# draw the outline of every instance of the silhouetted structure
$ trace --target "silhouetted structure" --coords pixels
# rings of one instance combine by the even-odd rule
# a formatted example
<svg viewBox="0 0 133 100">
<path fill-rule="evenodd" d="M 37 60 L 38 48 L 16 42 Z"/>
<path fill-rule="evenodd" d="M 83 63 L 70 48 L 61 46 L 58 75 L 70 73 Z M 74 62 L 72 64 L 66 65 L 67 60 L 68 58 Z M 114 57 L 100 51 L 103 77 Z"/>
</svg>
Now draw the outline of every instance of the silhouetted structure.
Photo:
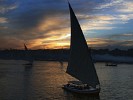
<svg viewBox="0 0 133 100">
<path fill-rule="evenodd" d="M 58 60 L 59 62 L 59 60 L 66 61 L 68 60 L 69 52 L 70 52 L 69 49 L 43 49 L 45 50 L 40 49 L 38 50 L 29 50 L 29 52 L 30 52 L 34 59 L 35 60 L 56 60 L 54 61 Z M 105 61 L 101 59 L 95 59 L 95 57 L 93 56 L 98 55 L 104 56 L 102 55 L 108 55 L 106 54 L 111 55 L 116 57 L 118 56 L 123 57 L 127 56 L 128 57 L 133 57 L 133 49 L 124 50 L 116 49 L 112 50 L 104 49 L 91 49 L 91 53 L 94 60 L 97 61 Z M 8 59 L 23 60 L 25 59 L 25 50 L 10 49 L 8 50 L 0 50 L 0 59 Z"/>
</svg>

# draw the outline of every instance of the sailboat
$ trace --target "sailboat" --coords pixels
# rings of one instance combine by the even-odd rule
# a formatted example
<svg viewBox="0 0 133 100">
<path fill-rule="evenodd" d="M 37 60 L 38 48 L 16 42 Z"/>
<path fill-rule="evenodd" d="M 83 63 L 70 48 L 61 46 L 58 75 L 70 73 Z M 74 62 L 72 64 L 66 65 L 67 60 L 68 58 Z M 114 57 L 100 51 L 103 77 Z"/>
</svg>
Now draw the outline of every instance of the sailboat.
<svg viewBox="0 0 133 100">
<path fill-rule="evenodd" d="M 71 28 L 71 34 L 70 55 L 68 63 L 68 66 L 66 72 L 67 73 L 73 77 L 79 80 L 77 81 L 69 81 L 68 84 L 63 85 L 63 87 L 62 88 L 68 91 L 76 93 L 92 95 L 99 95 L 100 91 L 100 83 L 92 60 L 91 56 L 90 52 L 91 53 L 89 49 L 86 41 L 81 28 L 79 23 L 69 2 L 68 3 L 70 12 Z"/>
<path fill-rule="evenodd" d="M 112 62 L 108 63 L 110 62 L 106 62 L 105 66 L 117 66 L 117 63 Z"/>
<path fill-rule="evenodd" d="M 26 45 L 24 43 L 25 53 L 25 57 L 27 58 L 25 58 L 28 62 L 28 63 L 24 65 L 33 65 L 33 59 L 30 52 L 29 51 Z"/>
</svg>

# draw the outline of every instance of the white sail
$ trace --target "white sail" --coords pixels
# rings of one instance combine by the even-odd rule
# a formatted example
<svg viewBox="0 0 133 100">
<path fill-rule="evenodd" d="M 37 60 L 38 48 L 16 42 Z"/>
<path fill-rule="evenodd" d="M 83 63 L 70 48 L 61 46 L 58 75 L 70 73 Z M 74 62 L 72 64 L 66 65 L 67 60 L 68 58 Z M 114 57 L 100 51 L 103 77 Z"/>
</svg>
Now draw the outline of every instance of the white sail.
<svg viewBox="0 0 133 100">
<path fill-rule="evenodd" d="M 70 54 L 70 58 L 68 64 L 67 70 L 66 72 L 72 76 L 76 78 L 86 84 L 88 84 L 92 86 L 96 86 L 96 85 L 100 84 L 98 78 L 94 65 L 92 61 L 90 52 L 84 36 L 78 21 L 73 11 L 73 8 L 72 10 L 70 3 L 69 6 L 70 13 L 71 25 L 71 37 Z"/>
</svg>

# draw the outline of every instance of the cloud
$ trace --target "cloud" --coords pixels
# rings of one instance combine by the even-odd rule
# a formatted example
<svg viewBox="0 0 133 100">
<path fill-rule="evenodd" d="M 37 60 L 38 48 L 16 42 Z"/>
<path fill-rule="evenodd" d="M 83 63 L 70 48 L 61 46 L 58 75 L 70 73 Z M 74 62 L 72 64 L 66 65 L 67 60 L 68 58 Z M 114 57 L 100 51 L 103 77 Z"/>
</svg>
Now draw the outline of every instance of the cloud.
<svg viewBox="0 0 133 100">
<path fill-rule="evenodd" d="M 95 9 L 103 9 L 107 8 L 118 5 L 124 2 L 124 0 L 109 0 L 109 2 L 105 2 L 98 5 L 100 6 L 95 7 Z"/>
<path fill-rule="evenodd" d="M 51 45 L 51 47 L 57 47 L 55 48 L 59 47 L 60 41 L 57 40 L 63 40 L 63 43 L 66 38 L 68 34 L 66 34 L 70 32 L 67 25 L 69 24 L 67 19 L 63 20 L 65 19 L 61 20 L 57 19 L 59 18 L 52 19 L 54 18 L 50 17 L 49 18 L 48 17 L 46 21 L 46 19 L 41 22 L 36 26 L 38 27 L 32 28 L 29 30 L 17 29 L 9 28 L 5 30 L 1 31 L 2 38 L 3 37 L 7 37 L 2 41 L 9 41 L 5 39 L 12 38 L 14 38 L 18 40 L 18 41 L 21 40 L 21 42 L 16 42 L 20 45 L 19 47 L 24 48 L 22 47 L 21 46 L 25 41 L 28 44 L 30 44 L 29 48 L 34 48 L 38 49 L 36 47 L 40 46 L 40 49 L 44 44 L 46 48 L 46 43 L 48 49 Z M 4 46 L 6 47 L 10 47 L 9 46 L 5 44 Z M 13 43 L 12 41 L 10 44 L 10 46 L 12 42 Z M 48 42 L 50 45 L 47 44 Z M 61 25 L 64 24 L 63 26 Z M 20 43 L 22 44 L 19 44 Z"/>
<path fill-rule="evenodd" d="M 0 17 L 0 23 L 7 23 L 8 22 L 7 18 L 4 17 Z"/>
<path fill-rule="evenodd" d="M 129 22 L 129 20 L 133 19 L 133 14 L 125 14 L 127 15 L 123 14 L 114 15 L 104 14 L 96 14 L 88 15 L 84 14 L 81 14 L 77 15 L 77 16 L 80 21 L 81 25 L 81 27 L 85 30 L 111 30 L 115 28 L 119 28 L 115 25 L 121 24 L 125 24 Z"/>
<path fill-rule="evenodd" d="M 7 46 L 9 48 L 13 48 L 20 49 L 21 47 L 20 43 L 21 44 L 25 43 L 23 41 L 13 37 L 0 37 L 0 49 L 7 49 Z M 17 41 L 17 42 L 16 43 L 16 41 Z"/>
<path fill-rule="evenodd" d="M 0 26 L 0 30 L 4 30 L 8 28 L 9 27 L 4 26 Z"/>
<path fill-rule="evenodd" d="M 115 34 L 108 36 L 111 38 L 117 40 L 133 40 L 132 36 L 133 38 L 133 33 L 122 33 L 124 34 L 120 33 L 122 34 Z"/>
<path fill-rule="evenodd" d="M 115 17 L 110 15 L 94 14 L 95 15 L 85 15 L 81 14 L 77 16 L 80 20 L 81 26 L 83 30 L 110 30 L 116 27 L 112 26 L 112 25 L 116 23 L 112 22 L 115 20 Z"/>
<path fill-rule="evenodd" d="M 110 13 L 114 18 L 115 23 L 118 24 L 123 24 L 128 23 L 129 20 L 133 19 L 133 1 L 131 0 L 108 0 L 105 2 L 99 3 L 98 6 L 97 5 L 94 9 L 98 10 L 101 14 L 102 14 L 102 13 L 106 15 L 108 12 L 108 14 Z"/>
<path fill-rule="evenodd" d="M 43 1 L 45 0 L 39 0 L 35 1 L 37 0 L 32 1 L 34 0 L 30 0 L 28 1 L 19 1 L 19 6 L 14 12 L 10 13 L 10 16 L 8 17 L 10 21 L 10 24 L 12 24 L 12 28 L 13 27 L 21 29 L 30 29 L 35 28 L 43 21 L 48 19 L 46 18 L 53 17 L 53 19 L 58 16 L 59 17 L 64 14 L 66 14 L 66 7 L 65 10 L 63 6 L 64 4 L 62 0 L 57 1 L 57 3 L 53 0 L 49 1 L 47 0 Z M 60 9 L 61 7 L 63 8 L 61 9 Z"/>
<path fill-rule="evenodd" d="M 107 12 L 108 14 L 108 12 L 112 14 L 112 17 L 116 23 L 122 24 L 123 22 L 123 24 L 128 23 L 129 20 L 133 19 L 133 1 L 131 0 L 109 0 L 106 2 L 100 3 L 99 5 L 94 8 L 95 9 L 104 14 L 105 16 Z M 103 11 L 104 9 L 104 13 Z"/>
<path fill-rule="evenodd" d="M 8 41 L 10 37 L 12 41 L 9 42 L 4 45 L 0 44 L 3 47 L 9 47 L 9 45 L 12 45 L 15 49 L 15 46 L 21 48 L 23 48 L 23 42 L 26 42 L 29 46 L 27 47 L 34 48 L 41 48 L 44 46 L 47 48 L 57 48 L 63 45 L 65 46 L 63 47 L 69 47 L 70 31 L 70 26 L 69 11 L 68 6 L 65 0 L 56 0 L 58 1 L 52 0 L 2 0 L 3 3 L 1 4 L 0 12 L 2 15 L 0 18 L 0 34 L 1 38 L 0 39 L 4 42 Z M 124 4 L 125 0 L 107 0 L 97 2 L 97 0 L 89 0 L 91 1 L 86 0 L 80 1 L 82 0 L 74 1 L 70 0 L 71 4 L 74 10 L 74 11 L 78 18 L 82 28 L 85 33 L 89 32 L 88 31 L 88 30 L 100 34 L 100 31 L 108 31 L 119 28 L 116 24 L 126 24 L 130 21 L 129 20 L 133 19 L 133 13 L 132 15 L 131 10 L 130 8 L 130 13 L 124 13 L 124 9 L 128 6 L 132 7 L 131 6 L 128 2 Z M 99 39 L 93 39 L 97 41 L 90 42 L 95 46 L 102 45 L 100 46 L 106 45 L 111 42 L 112 43 L 117 42 L 113 40 Z M 102 11 L 106 9 L 112 9 L 108 12 L 104 12 Z M 123 4 L 123 8 L 119 6 Z M 15 43 L 13 45 L 13 40 Z M 120 8 L 121 9 L 116 9 L 116 8 Z M 110 1 L 109 3 L 106 1 Z"/>
<path fill-rule="evenodd" d="M 87 42 L 90 47 L 99 48 L 111 48 L 109 49 L 119 48 L 123 49 L 127 48 L 131 48 L 133 46 L 132 42 L 133 44 L 133 40 L 115 40 L 110 38 L 106 39 L 108 38 L 104 39 L 106 38 L 91 38 L 91 39 L 87 41 Z"/>
<path fill-rule="evenodd" d="M 102 38 L 92 38 L 87 41 L 87 42 L 90 46 L 91 47 L 102 47 L 100 48 L 110 45 L 108 44 L 113 45 L 117 42 L 114 40 Z"/>
<path fill-rule="evenodd" d="M 133 14 L 128 14 L 124 15 L 123 13 L 123 15 L 121 14 L 116 16 L 118 20 L 125 21 L 126 22 L 132 19 L 133 19 Z"/>
<path fill-rule="evenodd" d="M 115 9 L 119 12 L 124 13 L 133 13 L 133 1 L 125 1 L 125 2 L 120 5 L 122 6 L 119 6 L 119 9 Z"/>
<path fill-rule="evenodd" d="M 0 5 L 0 13 L 3 14 L 7 13 L 8 12 L 17 8 L 19 6 L 17 4 L 13 4 L 13 5 L 8 6 L 10 5 Z"/>
<path fill-rule="evenodd" d="M 31 0 L 25 1 L 19 0 L 17 1 L 19 5 L 13 5 L 14 3 L 17 4 L 16 2 L 12 3 L 12 1 L 8 7 L 7 6 L 7 4 L 5 4 L 6 6 L 3 6 L 1 11 L 4 13 L 9 12 L 7 11 L 11 10 L 13 11 L 7 14 L 9 15 L 5 17 L 8 19 L 8 29 L 4 30 L 1 31 L 2 35 L 8 37 L 3 40 L 7 41 L 5 40 L 9 37 L 19 39 L 23 41 L 27 41 L 33 48 L 37 47 L 37 45 L 44 45 L 48 42 L 51 42 L 51 45 L 55 45 L 54 44 L 57 46 L 60 44 L 58 40 L 64 40 L 68 39 L 70 35 L 67 34 L 70 33 L 70 24 L 69 17 L 68 13 L 69 13 L 68 9 L 68 5 L 63 0 L 59 0 L 56 2 L 53 0 L 39 0 L 35 1 Z M 75 12 L 82 13 L 84 12 L 79 9 L 84 7 L 81 5 L 78 6 L 79 3 L 72 2 L 72 6 L 76 4 L 76 6 L 74 6 Z M 85 9 L 89 9 L 91 8 L 90 6 Z M 86 3 L 82 4 L 85 5 L 86 5 Z M 4 27 L 0 28 L 3 29 Z M 33 43 L 30 42 L 32 41 Z"/>
</svg>

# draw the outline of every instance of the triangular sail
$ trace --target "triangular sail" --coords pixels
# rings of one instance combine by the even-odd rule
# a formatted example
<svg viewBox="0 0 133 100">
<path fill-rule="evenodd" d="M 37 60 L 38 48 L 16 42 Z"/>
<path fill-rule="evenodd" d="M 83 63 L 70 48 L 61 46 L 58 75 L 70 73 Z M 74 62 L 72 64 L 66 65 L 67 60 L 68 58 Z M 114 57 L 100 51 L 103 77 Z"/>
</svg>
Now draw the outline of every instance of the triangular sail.
<svg viewBox="0 0 133 100">
<path fill-rule="evenodd" d="M 28 50 L 27 46 L 24 44 L 25 51 L 26 50 Z"/>
<path fill-rule="evenodd" d="M 25 59 L 29 61 L 31 63 L 33 63 L 33 58 L 31 52 L 30 50 L 29 52 L 29 50 L 25 44 L 24 43 L 25 52 L 25 56 L 26 58 Z"/>
<path fill-rule="evenodd" d="M 89 50 L 84 36 L 78 21 L 73 11 L 73 8 L 72 10 L 70 3 L 69 5 L 70 14 L 71 24 L 71 37 L 70 54 L 70 58 L 68 63 L 67 72 L 67 73 L 81 81 L 86 84 L 88 84 L 94 86 L 98 85 L 99 83 L 98 77 L 93 63 L 91 57 L 90 51 Z"/>
</svg>

